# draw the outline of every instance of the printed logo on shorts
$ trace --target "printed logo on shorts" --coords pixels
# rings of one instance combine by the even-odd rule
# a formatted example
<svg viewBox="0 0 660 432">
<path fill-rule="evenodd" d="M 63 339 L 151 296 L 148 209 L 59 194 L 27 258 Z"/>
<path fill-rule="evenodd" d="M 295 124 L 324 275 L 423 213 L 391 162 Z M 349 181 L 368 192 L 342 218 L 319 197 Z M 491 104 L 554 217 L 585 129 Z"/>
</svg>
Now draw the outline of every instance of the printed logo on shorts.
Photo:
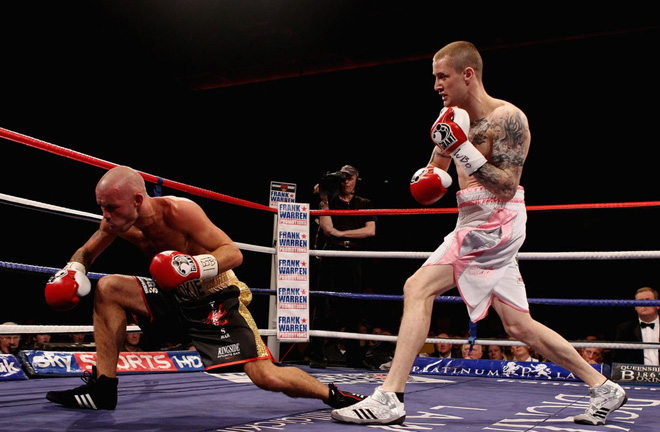
<svg viewBox="0 0 660 432">
<path fill-rule="evenodd" d="M 152 279 L 147 278 L 143 277 L 137 277 L 138 281 L 139 281 L 144 293 L 147 294 L 156 294 L 159 292 L 156 284 L 154 280 Z"/>
<path fill-rule="evenodd" d="M 216 310 L 214 307 L 215 301 L 211 301 L 210 305 L 212 309 L 209 313 L 205 322 L 205 324 L 210 324 L 216 326 L 224 326 L 228 324 L 228 319 L 226 318 L 228 313 L 224 308 L 222 302 Z"/>
<path fill-rule="evenodd" d="M 185 277 L 189 276 L 192 272 L 197 272 L 197 266 L 193 258 L 188 255 L 181 254 L 175 255 L 172 260 L 172 264 L 175 269 L 181 276 Z"/>
<path fill-rule="evenodd" d="M 240 355 L 240 343 L 235 343 L 224 346 L 219 347 L 217 353 L 217 358 L 223 358 L 234 357 Z"/>
</svg>

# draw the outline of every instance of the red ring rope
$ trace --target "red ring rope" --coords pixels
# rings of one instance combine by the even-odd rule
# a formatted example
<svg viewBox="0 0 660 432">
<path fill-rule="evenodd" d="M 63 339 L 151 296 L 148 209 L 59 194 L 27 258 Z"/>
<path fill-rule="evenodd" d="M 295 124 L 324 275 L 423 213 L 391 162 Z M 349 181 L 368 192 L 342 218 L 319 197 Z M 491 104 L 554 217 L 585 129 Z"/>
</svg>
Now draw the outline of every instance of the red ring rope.
<svg viewBox="0 0 660 432">
<path fill-rule="evenodd" d="M 117 164 L 106 161 L 72 150 L 68 149 L 40 140 L 2 128 L 0 128 L 0 137 L 43 150 L 105 169 L 110 169 L 117 166 Z M 163 186 L 178 190 L 183 191 L 199 196 L 252 208 L 275 212 L 276 210 L 267 206 L 235 198 L 204 189 L 165 179 L 161 179 Z M 153 175 L 138 171 L 145 180 L 152 183 L 159 183 L 159 177 Z"/>
<path fill-rule="evenodd" d="M 106 169 L 114 168 L 117 164 L 109 162 L 15 132 L 0 127 L 0 137 L 66 157 L 95 166 Z M 458 213 L 458 208 L 422 208 L 420 209 L 381 209 L 359 210 L 317 210 L 311 211 L 311 215 L 362 215 L 366 214 L 385 215 L 408 214 L 435 214 Z M 277 212 L 274 208 L 221 194 L 204 189 L 165 179 L 161 179 L 164 186 L 203 197 L 256 209 L 265 210 L 271 212 Z M 550 205 L 527 206 L 527 210 L 533 211 L 582 209 L 625 208 L 660 206 L 660 201 L 646 201 L 642 202 L 608 203 L 578 204 Z M 139 172 L 146 181 L 153 183 L 159 183 L 159 177 L 147 173 Z"/>
</svg>

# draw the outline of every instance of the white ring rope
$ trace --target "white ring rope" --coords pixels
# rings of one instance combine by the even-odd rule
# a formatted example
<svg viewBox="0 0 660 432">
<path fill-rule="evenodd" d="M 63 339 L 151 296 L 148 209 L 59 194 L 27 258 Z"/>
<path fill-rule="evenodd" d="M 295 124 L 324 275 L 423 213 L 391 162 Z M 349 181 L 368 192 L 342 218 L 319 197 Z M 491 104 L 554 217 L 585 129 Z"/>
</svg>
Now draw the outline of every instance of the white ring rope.
<svg viewBox="0 0 660 432">
<path fill-rule="evenodd" d="M 660 251 L 614 251 L 610 252 L 520 252 L 517 257 L 522 260 L 611 260 L 634 259 L 660 259 Z M 48 204 L 4 194 L 0 194 L 0 202 L 21 207 L 34 208 L 38 210 L 90 221 L 100 221 L 102 216 L 94 214 L 75 210 L 64 207 Z M 309 250 L 310 256 L 341 256 L 361 258 L 392 258 L 427 259 L 433 252 L 374 251 L 345 251 Z M 239 249 L 275 255 L 276 251 L 274 247 L 268 247 L 235 242 Z"/>
<path fill-rule="evenodd" d="M 610 252 L 520 252 L 517 257 L 522 260 L 613 260 L 636 259 L 660 259 L 660 251 L 614 251 Z M 340 256 L 360 258 L 396 258 L 427 259 L 433 252 L 395 252 L 353 251 L 309 250 L 311 256 L 327 257 L 330 256 Z"/>
<path fill-rule="evenodd" d="M 519 253 L 518 258 L 524 260 L 604 260 L 627 259 L 660 259 L 660 251 L 619 251 L 617 252 L 561 252 L 545 253 L 541 252 Z M 17 197 L 0 193 L 0 202 L 8 204 L 95 222 L 101 221 L 102 216 L 95 214 Z M 81 326 L 77 325 L 67 326 L 17 325 L 0 325 L 0 334 L 78 333 L 93 333 L 93 326 Z M 344 256 L 360 258 L 394 258 L 425 259 L 433 252 L 417 252 L 340 251 L 310 250 L 309 255 L 314 256 Z M 397 336 L 391 335 L 379 335 L 359 333 L 349 333 L 318 330 L 309 330 L 309 336 L 335 338 L 397 342 Z M 575 348 L 594 347 L 618 349 L 660 349 L 660 344 L 638 343 L 580 342 L 570 342 Z M 507 346 L 524 345 L 520 342 L 512 340 L 476 339 L 474 344 Z M 259 246 L 235 242 L 240 249 L 276 255 L 276 248 Z M 439 343 L 460 344 L 469 343 L 468 339 L 449 339 L 427 338 L 425 343 Z M 276 336 L 278 332 L 274 329 L 259 329 L 261 336 Z M 129 325 L 126 331 L 140 331 L 139 326 Z"/>
<path fill-rule="evenodd" d="M 102 216 L 95 214 L 71 209 L 64 207 L 48 204 L 0 193 L 0 202 L 20 207 L 35 209 L 44 212 L 52 213 L 93 222 L 98 222 L 102 220 Z M 275 248 L 252 245 L 243 243 L 235 242 L 238 247 L 243 250 L 247 250 L 269 254 L 276 254 Z"/>
<path fill-rule="evenodd" d="M 3 203 L 26 208 L 35 209 L 40 211 L 70 216 L 73 218 L 81 219 L 91 221 L 99 221 L 103 218 L 99 215 L 86 212 L 70 209 L 64 207 L 42 203 L 40 202 L 13 196 L 0 193 L 0 199 Z"/>
<path fill-rule="evenodd" d="M 81 333 L 92 334 L 94 329 L 93 326 L 87 325 L 16 325 L 2 324 L 0 327 L 0 334 L 54 334 Z M 126 330 L 129 332 L 142 332 L 139 326 L 131 324 L 132 325 L 127 325 Z"/>
<path fill-rule="evenodd" d="M 78 333 L 93 334 L 94 326 L 72 325 L 12 325 L 2 324 L 0 328 L 0 334 L 55 334 Z M 340 332 L 320 330 L 309 330 L 309 335 L 316 337 L 358 340 L 380 341 L 396 343 L 399 338 L 395 335 L 385 335 L 362 333 Z M 626 343 L 579 341 L 570 342 L 575 348 L 594 347 L 608 349 L 660 349 L 660 343 Z M 507 339 L 480 339 L 476 338 L 474 343 L 480 345 L 519 346 L 525 346 L 523 342 Z M 424 343 L 443 343 L 456 345 L 469 343 L 469 339 L 453 338 L 427 338 Z M 259 329 L 260 336 L 277 336 L 277 329 Z M 127 332 L 139 332 L 140 328 L 135 325 L 127 325 Z"/>
</svg>

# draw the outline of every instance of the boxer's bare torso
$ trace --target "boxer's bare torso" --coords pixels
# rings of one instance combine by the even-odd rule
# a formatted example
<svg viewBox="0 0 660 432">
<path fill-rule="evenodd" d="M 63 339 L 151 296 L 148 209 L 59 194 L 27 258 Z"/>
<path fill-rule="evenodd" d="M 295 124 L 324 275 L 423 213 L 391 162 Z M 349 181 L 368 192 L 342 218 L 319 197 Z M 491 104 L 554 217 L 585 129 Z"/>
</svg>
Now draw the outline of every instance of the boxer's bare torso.
<svg viewBox="0 0 660 432">
<path fill-rule="evenodd" d="M 523 163 L 528 153 L 530 144 L 530 133 L 526 117 L 519 109 L 509 103 L 499 100 L 495 100 L 499 105 L 485 116 L 471 123 L 470 128 L 469 139 L 486 158 L 491 166 L 507 172 L 519 183 L 522 172 Z M 479 186 L 497 185 L 498 172 L 484 167 L 476 175 L 469 176 L 461 170 L 457 170 L 460 189 Z M 486 180 L 485 184 L 481 182 Z"/>
</svg>

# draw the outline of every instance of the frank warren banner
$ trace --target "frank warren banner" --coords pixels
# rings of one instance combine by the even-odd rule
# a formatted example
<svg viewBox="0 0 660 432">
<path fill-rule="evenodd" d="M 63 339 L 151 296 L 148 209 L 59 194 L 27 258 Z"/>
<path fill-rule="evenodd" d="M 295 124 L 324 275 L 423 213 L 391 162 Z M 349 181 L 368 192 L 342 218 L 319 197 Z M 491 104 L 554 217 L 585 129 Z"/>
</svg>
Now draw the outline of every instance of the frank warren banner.
<svg viewBox="0 0 660 432">
<path fill-rule="evenodd" d="M 274 208 L 278 208 L 279 202 L 295 202 L 296 196 L 296 184 L 283 182 L 271 181 L 270 186 L 269 207 Z"/>
<path fill-rule="evenodd" d="M 309 341 L 309 205 L 302 203 L 279 203 L 278 211 L 277 242 L 277 338 L 282 341 L 300 342 Z"/>
</svg>

